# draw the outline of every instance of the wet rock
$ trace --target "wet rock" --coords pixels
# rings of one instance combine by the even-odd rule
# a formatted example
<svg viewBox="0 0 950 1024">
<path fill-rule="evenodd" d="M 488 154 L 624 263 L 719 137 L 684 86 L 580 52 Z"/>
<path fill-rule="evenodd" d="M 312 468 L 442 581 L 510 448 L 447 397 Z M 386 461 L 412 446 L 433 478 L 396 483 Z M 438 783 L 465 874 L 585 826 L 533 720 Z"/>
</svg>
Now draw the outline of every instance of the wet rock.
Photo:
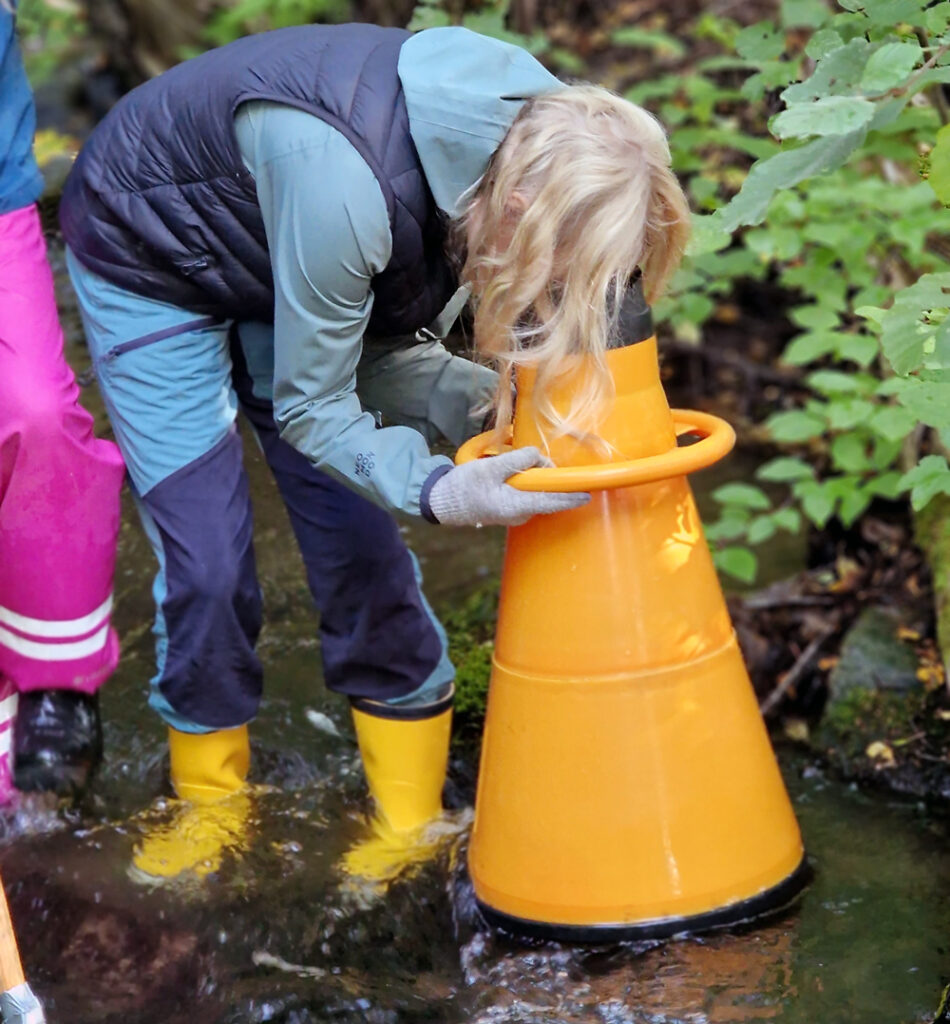
<svg viewBox="0 0 950 1024">
<path fill-rule="evenodd" d="M 918 666 L 915 652 L 896 634 L 901 623 L 898 612 L 884 607 L 873 607 L 865 610 L 846 636 L 841 647 L 840 659 L 829 677 L 831 704 L 857 689 L 907 692 L 918 686 L 916 673 Z"/>
<path fill-rule="evenodd" d="M 819 728 L 815 732 L 815 743 L 841 775 L 913 799 L 945 804 L 950 792 L 950 760 L 948 754 L 950 731 L 945 720 L 943 686 L 922 683 L 929 678 L 918 648 L 900 637 L 901 616 L 897 610 L 874 606 L 863 611 L 842 644 L 840 658 L 829 679 L 829 699 Z M 920 641 L 918 634 L 908 631 L 908 639 Z"/>
</svg>

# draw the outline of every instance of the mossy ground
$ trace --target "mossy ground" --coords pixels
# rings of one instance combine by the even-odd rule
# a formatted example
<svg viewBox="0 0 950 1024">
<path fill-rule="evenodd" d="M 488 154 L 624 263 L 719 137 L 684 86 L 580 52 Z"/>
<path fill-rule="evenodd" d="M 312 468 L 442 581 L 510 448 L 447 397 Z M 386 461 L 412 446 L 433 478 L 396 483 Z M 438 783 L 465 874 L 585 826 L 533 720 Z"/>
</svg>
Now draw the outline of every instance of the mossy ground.
<svg viewBox="0 0 950 1024">
<path fill-rule="evenodd" d="M 814 742 L 835 767 L 848 778 L 877 785 L 914 797 L 944 802 L 950 799 L 950 714 L 947 709 L 944 688 L 927 690 L 923 685 L 913 691 L 902 693 L 870 689 L 853 690 L 830 704 L 814 737 Z"/>
<path fill-rule="evenodd" d="M 456 668 L 455 714 L 459 728 L 467 732 L 480 731 L 486 707 L 499 594 L 499 580 L 492 580 L 481 587 L 462 604 L 445 613 L 443 620 L 449 639 L 449 654 Z"/>
</svg>

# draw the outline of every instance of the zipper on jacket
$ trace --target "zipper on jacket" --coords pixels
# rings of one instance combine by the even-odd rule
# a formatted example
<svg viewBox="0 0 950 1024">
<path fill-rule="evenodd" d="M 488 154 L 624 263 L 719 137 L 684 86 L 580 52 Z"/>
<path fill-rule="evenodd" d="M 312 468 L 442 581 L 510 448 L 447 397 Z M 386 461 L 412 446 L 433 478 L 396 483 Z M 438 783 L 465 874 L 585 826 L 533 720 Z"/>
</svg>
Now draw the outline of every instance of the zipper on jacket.
<svg viewBox="0 0 950 1024">
<path fill-rule="evenodd" d="M 102 362 L 109 362 L 121 355 L 130 351 L 142 348 L 177 335 L 221 324 L 225 321 L 220 318 L 209 316 L 184 323 L 117 345 L 107 351 L 102 358 Z"/>
</svg>

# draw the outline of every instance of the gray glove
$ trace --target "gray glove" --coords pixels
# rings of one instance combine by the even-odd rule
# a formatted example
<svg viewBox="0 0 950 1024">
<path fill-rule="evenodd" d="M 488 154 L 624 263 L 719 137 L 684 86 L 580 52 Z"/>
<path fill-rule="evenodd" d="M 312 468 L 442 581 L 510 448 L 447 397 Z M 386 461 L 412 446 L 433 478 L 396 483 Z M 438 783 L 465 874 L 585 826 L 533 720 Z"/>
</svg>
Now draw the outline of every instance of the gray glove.
<svg viewBox="0 0 950 1024">
<path fill-rule="evenodd" d="M 590 502 L 590 494 L 584 493 L 530 492 L 518 490 L 505 482 L 512 475 L 534 467 L 552 465 L 536 447 L 524 447 L 500 455 L 477 459 L 453 468 L 434 483 L 428 496 L 429 508 L 439 523 L 455 525 L 520 525 L 536 514 L 546 514 L 575 508 Z"/>
<path fill-rule="evenodd" d="M 0 995 L 0 1020 L 5 1024 L 45 1024 L 45 1017 L 40 1004 L 27 983 L 23 983 Z"/>
</svg>

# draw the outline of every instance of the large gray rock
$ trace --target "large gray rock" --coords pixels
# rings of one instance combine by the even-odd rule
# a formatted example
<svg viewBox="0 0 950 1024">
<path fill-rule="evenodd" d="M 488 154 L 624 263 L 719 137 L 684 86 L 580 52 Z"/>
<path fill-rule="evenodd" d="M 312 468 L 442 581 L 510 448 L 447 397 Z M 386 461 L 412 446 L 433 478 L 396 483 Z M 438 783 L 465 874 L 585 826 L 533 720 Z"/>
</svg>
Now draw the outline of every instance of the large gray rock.
<svg viewBox="0 0 950 1024">
<path fill-rule="evenodd" d="M 833 702 L 856 689 L 879 690 L 905 692 L 919 685 L 916 676 L 918 662 L 914 650 L 896 635 L 901 619 L 896 611 L 883 607 L 871 607 L 862 612 L 855 624 L 848 633 L 841 646 L 840 659 L 830 675 L 830 697 Z"/>
</svg>

